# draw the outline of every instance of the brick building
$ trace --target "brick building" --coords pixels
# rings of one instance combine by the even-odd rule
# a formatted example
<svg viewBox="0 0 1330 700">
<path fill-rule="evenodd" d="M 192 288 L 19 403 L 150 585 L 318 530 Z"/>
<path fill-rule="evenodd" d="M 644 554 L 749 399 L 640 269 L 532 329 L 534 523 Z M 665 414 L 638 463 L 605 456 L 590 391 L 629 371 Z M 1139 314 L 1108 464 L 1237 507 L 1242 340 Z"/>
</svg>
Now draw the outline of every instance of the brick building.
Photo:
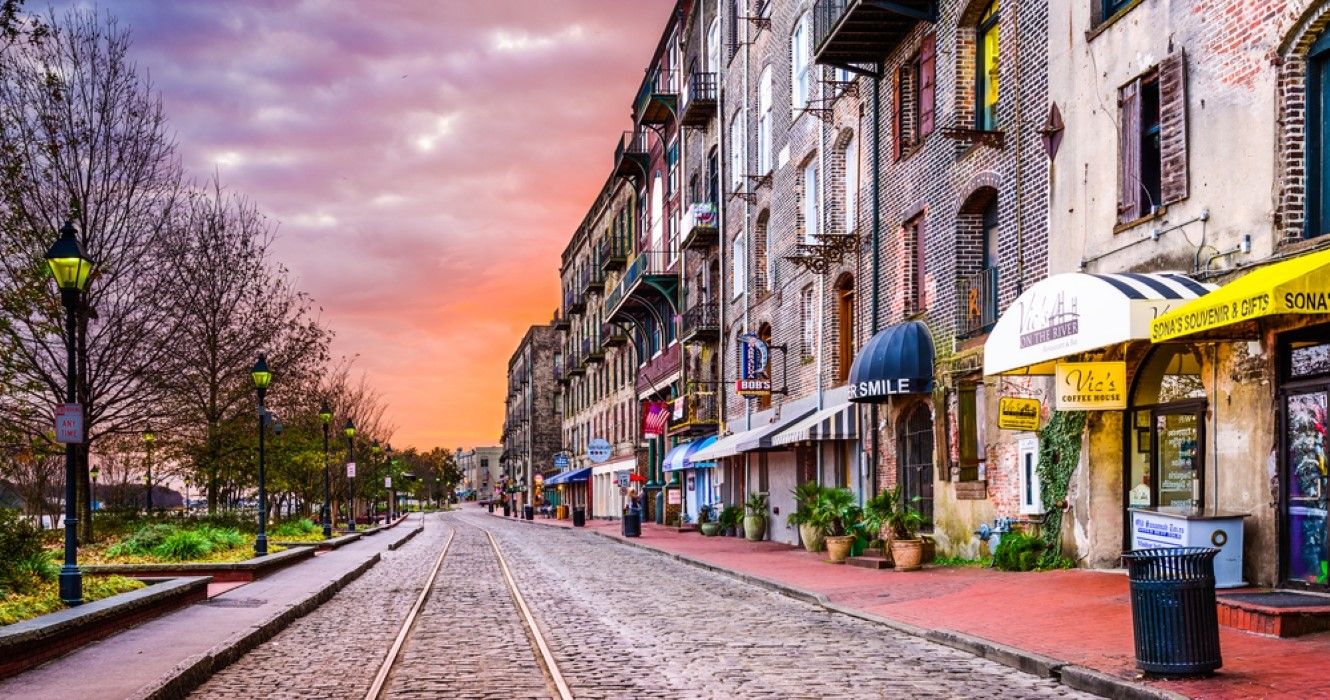
<svg viewBox="0 0 1330 700">
<path fill-rule="evenodd" d="M 560 450 L 561 422 L 555 398 L 554 360 L 559 343 L 559 334 L 552 325 L 531 326 L 511 356 L 508 365 L 508 390 L 505 401 L 502 462 L 503 477 L 510 486 L 520 487 L 519 504 L 533 503 L 535 474 L 553 473 L 554 455 Z"/>
<path fill-rule="evenodd" d="M 504 447 L 499 446 L 480 446 L 467 449 L 458 448 L 456 454 L 458 468 L 463 478 L 462 488 L 474 493 L 475 499 L 486 500 L 492 498 L 502 479 L 501 459 Z"/>
</svg>

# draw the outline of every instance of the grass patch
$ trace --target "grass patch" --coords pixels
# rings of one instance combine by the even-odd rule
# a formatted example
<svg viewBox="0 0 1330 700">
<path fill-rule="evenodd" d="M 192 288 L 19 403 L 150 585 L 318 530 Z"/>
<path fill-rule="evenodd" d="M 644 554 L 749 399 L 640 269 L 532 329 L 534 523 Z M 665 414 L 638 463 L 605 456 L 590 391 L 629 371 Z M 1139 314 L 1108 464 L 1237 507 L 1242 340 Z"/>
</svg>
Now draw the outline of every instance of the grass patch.
<svg viewBox="0 0 1330 700">
<path fill-rule="evenodd" d="M 231 528 L 202 522 L 182 525 L 171 523 L 152 523 L 141 527 L 125 538 L 115 542 L 97 544 L 84 548 L 81 552 L 82 563 L 98 565 L 116 564 L 203 563 L 234 563 L 253 557 L 254 536 Z M 269 547 L 270 552 L 282 551 L 282 547 Z"/>
<path fill-rule="evenodd" d="M 986 559 L 968 559 L 956 556 L 938 556 L 930 563 L 935 566 L 946 567 L 959 567 L 980 568 L 989 566 L 990 561 Z"/>
<path fill-rule="evenodd" d="M 8 625 L 45 614 L 58 611 L 67 608 L 59 597 L 59 583 L 54 581 L 41 584 L 28 594 L 12 594 L 0 599 L 0 626 Z M 84 576 L 83 581 L 83 593 L 85 602 L 90 602 L 146 587 L 145 582 L 120 576 Z"/>
</svg>

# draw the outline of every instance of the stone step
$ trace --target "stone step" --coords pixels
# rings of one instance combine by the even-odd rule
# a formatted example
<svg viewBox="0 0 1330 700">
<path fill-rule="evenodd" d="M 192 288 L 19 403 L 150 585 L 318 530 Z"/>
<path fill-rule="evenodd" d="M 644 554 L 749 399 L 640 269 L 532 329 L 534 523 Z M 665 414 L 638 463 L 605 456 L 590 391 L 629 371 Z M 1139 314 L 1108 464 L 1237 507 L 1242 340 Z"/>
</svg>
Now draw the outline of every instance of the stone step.
<svg viewBox="0 0 1330 700">
<path fill-rule="evenodd" d="M 1219 624 L 1250 632 L 1281 637 L 1295 637 L 1330 630 L 1330 598 L 1286 591 L 1262 591 L 1255 592 L 1221 595 L 1217 598 Z"/>
<path fill-rule="evenodd" d="M 858 557 L 851 557 L 847 560 L 850 565 L 864 568 L 875 569 L 884 569 L 891 568 L 892 564 L 891 560 L 880 556 L 860 556 Z"/>
</svg>

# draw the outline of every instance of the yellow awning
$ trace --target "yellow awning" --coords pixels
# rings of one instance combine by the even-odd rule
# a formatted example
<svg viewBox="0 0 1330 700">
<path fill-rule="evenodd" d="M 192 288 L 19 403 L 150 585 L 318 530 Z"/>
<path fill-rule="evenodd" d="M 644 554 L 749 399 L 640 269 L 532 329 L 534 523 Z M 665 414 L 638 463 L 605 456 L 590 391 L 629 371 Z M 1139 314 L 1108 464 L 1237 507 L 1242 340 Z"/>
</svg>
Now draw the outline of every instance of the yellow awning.
<svg viewBox="0 0 1330 700">
<path fill-rule="evenodd" d="M 1214 291 L 1154 319 L 1151 324 L 1151 341 L 1159 342 L 1180 338 L 1267 316 L 1290 314 L 1299 315 L 1330 314 L 1330 250 L 1324 250 L 1260 268 Z"/>
</svg>

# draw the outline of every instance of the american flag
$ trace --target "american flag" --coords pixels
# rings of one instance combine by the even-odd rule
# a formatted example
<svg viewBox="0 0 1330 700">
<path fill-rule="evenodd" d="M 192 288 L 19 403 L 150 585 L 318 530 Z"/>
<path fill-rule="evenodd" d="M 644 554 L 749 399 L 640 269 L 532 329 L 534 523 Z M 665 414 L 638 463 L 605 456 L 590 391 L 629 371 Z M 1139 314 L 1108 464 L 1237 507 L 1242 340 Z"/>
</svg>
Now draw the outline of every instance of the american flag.
<svg viewBox="0 0 1330 700">
<path fill-rule="evenodd" d="M 650 438 L 659 437 L 665 434 L 665 429 L 671 413 L 671 407 L 669 402 L 661 401 L 643 401 L 643 415 L 642 432 L 644 437 Z"/>
</svg>

